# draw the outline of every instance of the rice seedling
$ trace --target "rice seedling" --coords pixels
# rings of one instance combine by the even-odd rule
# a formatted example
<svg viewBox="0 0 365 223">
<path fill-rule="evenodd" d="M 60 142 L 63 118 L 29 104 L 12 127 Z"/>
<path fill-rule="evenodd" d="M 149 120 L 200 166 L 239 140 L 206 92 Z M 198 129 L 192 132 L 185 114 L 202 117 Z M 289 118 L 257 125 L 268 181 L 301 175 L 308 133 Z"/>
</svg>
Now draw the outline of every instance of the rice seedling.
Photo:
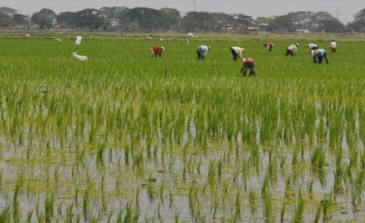
<svg viewBox="0 0 365 223">
<path fill-rule="evenodd" d="M 12 217 L 11 214 L 11 208 L 10 206 L 6 206 L 1 210 L 0 217 L 0 222 L 11 222 Z"/>
<path fill-rule="evenodd" d="M 45 222 L 52 222 L 52 220 L 54 209 L 55 196 L 54 192 L 50 194 L 47 194 L 44 204 L 45 204 Z"/>
<path fill-rule="evenodd" d="M 305 202 L 302 196 L 302 194 L 303 193 L 299 192 L 299 202 L 296 208 L 293 219 L 293 222 L 297 223 L 304 222 L 305 222 L 304 220 L 304 216 Z"/>
</svg>

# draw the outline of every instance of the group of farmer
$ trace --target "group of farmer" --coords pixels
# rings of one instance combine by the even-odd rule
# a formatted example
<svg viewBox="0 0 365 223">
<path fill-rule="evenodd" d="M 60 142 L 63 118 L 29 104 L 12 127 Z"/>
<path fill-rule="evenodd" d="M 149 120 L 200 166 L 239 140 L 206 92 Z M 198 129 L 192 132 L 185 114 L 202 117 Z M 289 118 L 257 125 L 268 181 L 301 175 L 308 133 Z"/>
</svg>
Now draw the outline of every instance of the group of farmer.
<svg viewBox="0 0 365 223">
<path fill-rule="evenodd" d="M 316 63 L 321 64 L 324 59 L 328 65 L 327 51 L 323 48 L 319 48 L 315 43 L 309 43 L 308 47 L 313 58 L 313 62 Z M 240 71 L 245 77 L 249 69 L 250 71 L 249 76 L 255 76 L 256 74 L 254 59 L 249 57 L 243 57 L 242 60 L 242 65 Z M 229 47 L 231 53 L 234 61 L 236 61 L 241 58 L 243 53 L 244 53 L 245 49 L 237 46 L 232 46 L 234 47 Z M 205 45 L 201 45 L 196 49 L 197 55 L 199 60 L 204 59 L 210 50 L 210 46 Z M 300 44 L 296 43 L 288 46 L 286 50 L 286 56 L 290 55 L 296 57 L 299 45 Z M 150 48 L 152 57 L 161 57 L 162 53 L 164 50 L 164 46 L 154 46 Z M 336 52 L 337 45 L 336 41 L 332 39 L 330 43 L 330 49 L 332 53 Z M 273 48 L 274 44 L 268 41 L 264 43 L 264 45 L 270 53 Z"/>
<path fill-rule="evenodd" d="M 329 63 L 327 57 L 327 51 L 323 48 L 318 48 L 317 44 L 311 43 L 307 45 L 310 50 L 310 52 L 313 58 L 313 62 L 321 64 L 324 58 L 327 64 Z M 335 40 L 331 40 L 330 45 L 330 50 L 332 53 L 336 53 L 337 51 L 337 44 Z"/>
</svg>

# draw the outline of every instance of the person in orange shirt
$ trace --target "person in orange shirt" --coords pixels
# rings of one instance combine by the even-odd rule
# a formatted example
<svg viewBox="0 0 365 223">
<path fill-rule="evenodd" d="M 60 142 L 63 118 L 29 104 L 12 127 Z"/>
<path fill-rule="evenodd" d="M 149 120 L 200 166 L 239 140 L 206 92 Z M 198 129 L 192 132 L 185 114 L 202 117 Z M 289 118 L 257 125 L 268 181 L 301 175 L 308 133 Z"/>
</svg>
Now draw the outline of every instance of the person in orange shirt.
<svg viewBox="0 0 365 223">
<path fill-rule="evenodd" d="M 268 42 L 264 43 L 264 45 L 268 50 L 269 51 L 271 52 L 274 44 L 273 45 L 270 41 L 266 41 Z"/>
<path fill-rule="evenodd" d="M 250 76 L 254 76 L 256 75 L 255 64 L 254 66 L 254 61 L 253 59 L 248 57 L 244 57 L 242 61 L 242 66 L 240 72 L 242 72 L 245 77 L 247 73 L 248 68 L 249 70 L 250 68 L 250 72 L 249 76 L 252 77 Z"/>
<path fill-rule="evenodd" d="M 154 58 L 160 57 L 161 59 L 162 52 L 165 50 L 163 46 L 153 46 L 150 48 L 151 52 L 151 57 L 156 57 Z"/>
</svg>

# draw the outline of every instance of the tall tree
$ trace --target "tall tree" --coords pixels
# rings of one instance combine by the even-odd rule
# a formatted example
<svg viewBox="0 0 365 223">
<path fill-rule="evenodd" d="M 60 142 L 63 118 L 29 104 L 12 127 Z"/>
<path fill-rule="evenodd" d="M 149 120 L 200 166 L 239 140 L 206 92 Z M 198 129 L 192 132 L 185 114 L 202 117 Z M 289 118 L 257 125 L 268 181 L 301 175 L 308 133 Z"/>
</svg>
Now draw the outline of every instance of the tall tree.
<svg viewBox="0 0 365 223">
<path fill-rule="evenodd" d="M 0 7 L 0 27 L 7 28 L 11 26 L 12 26 L 13 22 L 12 17 L 16 12 L 17 14 L 17 10 L 7 7 Z"/>
<path fill-rule="evenodd" d="M 320 12 L 312 14 L 309 19 L 308 29 L 312 31 L 319 32 L 330 32 L 335 33 L 344 32 L 345 28 L 345 27 L 338 19 L 334 17 L 330 14 L 328 12 L 320 11 Z"/>
<path fill-rule="evenodd" d="M 264 24 L 268 25 L 273 19 L 273 17 L 257 17 L 256 21 L 257 25 Z"/>
<path fill-rule="evenodd" d="M 365 8 L 361 10 L 354 15 L 354 21 L 348 24 L 347 25 L 347 30 L 349 31 L 356 32 L 360 32 L 364 33 L 365 31 Z"/>
<path fill-rule="evenodd" d="M 227 32 L 229 28 L 233 28 L 234 18 L 232 15 L 230 15 L 223 13 L 210 13 L 210 15 L 212 19 L 212 31 L 217 32 Z"/>
<path fill-rule="evenodd" d="M 127 16 L 132 23 L 134 23 L 135 27 L 139 30 L 144 31 L 154 31 L 160 28 L 162 23 L 163 23 L 163 17 L 161 11 L 155 9 L 144 7 L 138 7 L 136 8 L 130 9 Z"/>
<path fill-rule="evenodd" d="M 86 9 L 76 12 L 75 18 L 77 27 L 83 28 L 87 28 L 91 31 L 97 30 L 105 25 L 105 18 L 103 14 L 98 10 L 89 8 L 90 9 Z"/>
<path fill-rule="evenodd" d="M 5 28 L 7 28 L 11 26 L 12 24 L 12 20 L 11 16 L 5 13 L 1 12 L 0 13 L 0 27 Z"/>
<path fill-rule="evenodd" d="M 193 12 L 188 12 L 182 19 L 182 27 L 185 31 L 192 32 L 203 32 L 210 31 L 213 29 L 212 24 L 212 18 L 209 12 L 199 12 L 191 11 Z"/>
<path fill-rule="evenodd" d="M 361 10 L 354 15 L 354 20 L 357 21 L 365 21 L 365 8 Z"/>
<path fill-rule="evenodd" d="M 119 12 L 119 17 L 118 15 L 119 23 L 119 27 L 124 30 L 130 30 L 132 28 L 132 24 L 129 17 L 128 16 L 130 9 L 126 7 L 120 7 Z"/>
<path fill-rule="evenodd" d="M 254 26 L 255 24 L 255 20 L 250 16 L 245 15 L 241 14 L 235 14 L 233 15 L 232 15 L 234 20 L 233 21 L 233 29 L 237 32 L 242 32 L 240 33 L 247 31 L 247 28 L 250 26 Z"/>
<path fill-rule="evenodd" d="M 62 12 L 57 15 L 57 21 L 61 27 L 72 28 L 70 27 L 75 27 L 77 22 L 76 21 L 76 14 L 75 12 L 67 11 L 66 12 Z"/>
<path fill-rule="evenodd" d="M 24 29 L 27 25 L 27 21 L 28 17 L 26 15 L 18 14 L 14 14 L 12 20 L 13 18 L 13 21 L 14 25 L 18 26 L 22 26 Z"/>
<path fill-rule="evenodd" d="M 2 13 L 6 14 L 10 16 L 12 16 L 17 13 L 17 10 L 13 9 L 14 8 L 4 7 L 0 7 L 0 13 Z"/>
<path fill-rule="evenodd" d="M 294 32 L 298 29 L 307 29 L 311 31 L 320 32 L 324 31 L 325 32 L 342 32 L 344 29 L 344 25 L 337 19 L 332 16 L 327 12 L 322 11 L 317 13 L 305 11 L 300 11 L 298 12 L 291 12 L 286 15 L 274 17 L 274 18 L 269 24 L 267 28 L 268 31 L 283 31 Z"/>
<path fill-rule="evenodd" d="M 31 21 L 36 24 L 40 26 L 40 30 L 41 29 L 47 28 L 50 29 L 52 26 L 53 21 L 56 19 L 56 14 L 53 10 L 45 8 L 43 8 L 38 12 L 34 13 L 31 18 Z"/>
<path fill-rule="evenodd" d="M 181 20 L 180 12 L 178 10 L 170 8 L 162 8 L 161 10 L 160 8 L 161 17 L 162 15 L 161 27 L 160 29 L 166 30 L 177 29 L 177 27 Z"/>
</svg>

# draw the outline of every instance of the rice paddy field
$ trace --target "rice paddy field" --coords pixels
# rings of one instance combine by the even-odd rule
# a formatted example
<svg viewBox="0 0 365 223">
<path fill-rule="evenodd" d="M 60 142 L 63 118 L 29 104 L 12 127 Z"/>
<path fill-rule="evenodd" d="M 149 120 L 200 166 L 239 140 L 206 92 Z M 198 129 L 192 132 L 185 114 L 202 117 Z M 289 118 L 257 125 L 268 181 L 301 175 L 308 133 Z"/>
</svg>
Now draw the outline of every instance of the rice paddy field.
<svg viewBox="0 0 365 223">
<path fill-rule="evenodd" d="M 0 222 L 266 222 L 365 222 L 365 216 L 365 53 L 365 42 L 338 40 L 338 53 L 329 52 L 329 39 L 277 38 L 272 53 L 263 46 L 266 36 L 251 39 L 243 36 L 202 38 L 193 38 L 188 46 L 184 38 L 145 39 L 141 38 L 98 38 L 84 37 L 81 45 L 74 45 L 75 38 L 64 38 L 62 42 L 49 38 L 28 38 L 0 38 Z M 240 61 L 233 61 L 228 47 L 236 45 L 246 48 L 244 55 L 255 59 L 257 77 L 242 77 Z M 314 64 L 307 47 L 311 41 L 328 50 L 329 64 Z M 196 49 L 199 44 L 211 45 L 211 49 L 205 60 L 197 60 Z M 149 47 L 157 44 L 163 45 L 166 49 L 161 58 L 150 58 Z M 298 57 L 285 57 L 286 46 L 299 41 Z M 71 55 L 75 51 L 90 58 L 83 63 Z"/>
</svg>

